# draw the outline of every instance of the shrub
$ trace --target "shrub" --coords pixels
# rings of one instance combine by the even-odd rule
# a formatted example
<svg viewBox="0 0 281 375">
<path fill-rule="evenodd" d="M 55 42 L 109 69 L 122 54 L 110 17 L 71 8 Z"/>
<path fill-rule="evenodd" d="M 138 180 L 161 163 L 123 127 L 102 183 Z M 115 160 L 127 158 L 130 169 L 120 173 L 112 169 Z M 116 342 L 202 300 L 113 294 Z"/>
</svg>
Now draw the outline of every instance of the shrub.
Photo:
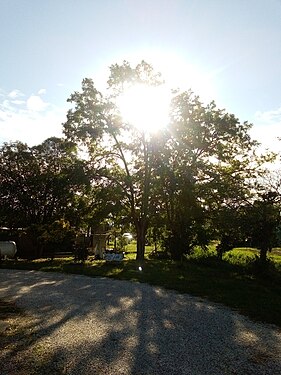
<svg viewBox="0 0 281 375">
<path fill-rule="evenodd" d="M 55 251 L 67 251 L 72 250 L 76 232 L 70 225 L 69 222 L 62 220 L 57 220 L 50 224 L 42 225 L 40 229 L 41 234 L 38 239 L 41 243 L 43 247 L 43 254 L 46 255 L 54 256 Z"/>
</svg>

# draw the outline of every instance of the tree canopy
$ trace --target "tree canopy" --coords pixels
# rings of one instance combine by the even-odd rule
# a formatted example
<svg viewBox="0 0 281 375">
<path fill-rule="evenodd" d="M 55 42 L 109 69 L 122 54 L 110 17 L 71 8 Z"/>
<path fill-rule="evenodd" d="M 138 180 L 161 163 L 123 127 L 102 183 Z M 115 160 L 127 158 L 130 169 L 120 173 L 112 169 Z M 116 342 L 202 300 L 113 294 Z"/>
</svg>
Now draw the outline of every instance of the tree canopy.
<svg viewBox="0 0 281 375">
<path fill-rule="evenodd" d="M 1 203 L 0 208 L 1 226 L 16 227 L 24 228 L 32 224 L 46 224 L 62 218 L 69 220 L 73 223 L 73 217 L 76 217 L 75 212 L 79 204 L 80 197 L 79 193 L 86 191 L 90 186 L 84 161 L 78 159 L 73 143 L 54 137 L 48 139 L 38 146 L 30 147 L 20 142 L 8 144 L 4 144 L 0 150 L 0 183 L 1 185 L 0 196 Z"/>
<path fill-rule="evenodd" d="M 86 145 L 92 160 L 98 160 L 103 167 L 99 170 L 103 177 L 119 186 L 123 192 L 123 204 L 127 207 L 137 235 L 137 259 L 142 260 L 144 255 L 146 233 L 153 216 L 161 213 L 164 219 L 169 249 L 172 253 L 179 253 L 175 257 L 188 252 L 197 244 L 203 245 L 207 243 L 210 233 L 209 229 L 213 211 L 230 202 L 238 202 L 250 195 L 250 182 L 257 174 L 265 158 L 256 156 L 257 142 L 251 139 L 249 132 L 252 125 L 246 122 L 241 123 L 235 116 L 217 108 L 214 102 L 204 106 L 197 96 L 190 91 L 182 92 L 176 91 L 172 93 L 169 124 L 161 129 L 161 133 L 149 135 L 124 120 L 116 104 L 116 99 L 128 87 L 137 83 L 148 85 L 162 85 L 163 81 L 161 75 L 153 70 L 152 66 L 143 61 L 133 69 L 127 61 L 120 65 L 116 64 L 110 67 L 109 88 L 105 95 L 98 91 L 91 79 L 83 79 L 82 90 L 71 95 L 69 100 L 74 106 L 68 113 L 64 129 L 67 139 Z"/>
</svg>

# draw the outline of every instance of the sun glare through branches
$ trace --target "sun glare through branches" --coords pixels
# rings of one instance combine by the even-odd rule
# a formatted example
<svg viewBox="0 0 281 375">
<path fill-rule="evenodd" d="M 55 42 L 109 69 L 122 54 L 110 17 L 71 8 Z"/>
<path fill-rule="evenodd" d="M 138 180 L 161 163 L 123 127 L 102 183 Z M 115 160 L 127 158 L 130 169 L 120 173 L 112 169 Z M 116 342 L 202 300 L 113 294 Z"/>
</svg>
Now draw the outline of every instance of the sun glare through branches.
<svg viewBox="0 0 281 375">
<path fill-rule="evenodd" d="M 149 86 L 142 84 L 138 84 L 133 86 L 132 86 L 123 92 L 118 98 L 117 103 L 123 120 L 145 133 L 154 133 L 159 131 L 167 125 L 169 121 L 169 112 L 171 97 L 169 90 L 163 86 Z"/>
</svg>

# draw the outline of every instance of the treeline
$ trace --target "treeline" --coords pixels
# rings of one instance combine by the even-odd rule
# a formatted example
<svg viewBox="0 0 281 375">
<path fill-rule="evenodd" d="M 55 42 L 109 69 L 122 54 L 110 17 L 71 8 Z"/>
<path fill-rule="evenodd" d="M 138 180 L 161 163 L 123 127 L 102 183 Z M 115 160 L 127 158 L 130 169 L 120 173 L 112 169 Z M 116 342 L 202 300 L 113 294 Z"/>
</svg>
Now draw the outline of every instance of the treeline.
<svg viewBox="0 0 281 375">
<path fill-rule="evenodd" d="M 274 154 L 259 155 L 257 142 L 251 139 L 249 132 L 251 124 L 239 121 L 235 116 L 217 108 L 214 102 L 204 106 L 193 92 L 174 91 L 171 100 L 169 124 L 157 133 L 146 133 L 125 122 L 119 111 L 117 98 L 126 88 L 136 84 L 151 85 L 162 85 L 162 77 L 143 61 L 134 68 L 127 62 L 110 66 L 109 87 L 105 95 L 98 91 L 91 79 L 83 79 L 81 91 L 73 93 L 68 100 L 72 105 L 64 125 L 64 139 L 50 138 L 40 145 L 31 147 L 20 142 L 1 145 L 0 154 L 0 227 L 23 228 L 41 241 L 57 246 L 81 228 L 96 227 L 105 221 L 114 227 L 130 228 L 137 238 L 137 259 L 143 261 L 147 235 L 155 242 L 161 243 L 161 248 L 173 259 L 180 260 L 184 254 L 190 254 L 196 246 L 206 247 L 211 240 L 219 240 L 218 255 L 240 244 L 260 248 L 260 260 L 265 263 L 267 253 L 272 247 L 280 244 L 280 209 L 279 176 L 266 173 L 265 164 L 274 161 Z"/>
</svg>

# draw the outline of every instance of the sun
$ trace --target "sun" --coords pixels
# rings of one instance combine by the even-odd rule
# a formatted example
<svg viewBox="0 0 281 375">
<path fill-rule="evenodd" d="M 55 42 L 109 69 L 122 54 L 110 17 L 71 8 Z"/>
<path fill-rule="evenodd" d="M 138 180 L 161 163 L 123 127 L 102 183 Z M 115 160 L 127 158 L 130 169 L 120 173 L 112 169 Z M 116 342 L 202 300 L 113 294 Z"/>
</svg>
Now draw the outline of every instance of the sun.
<svg viewBox="0 0 281 375">
<path fill-rule="evenodd" d="M 169 90 L 162 85 L 160 86 L 150 86 L 143 84 L 136 84 L 127 89 L 118 97 L 117 104 L 123 120 L 129 123 L 140 131 L 151 134 L 155 133 L 168 125 L 169 119 L 169 113 L 171 97 Z"/>
<path fill-rule="evenodd" d="M 194 60 L 183 51 L 178 51 L 164 50 L 160 48 L 156 48 L 150 49 L 146 48 L 142 49 L 137 48 L 136 50 L 131 52 L 126 58 L 126 59 L 134 64 L 138 64 L 140 56 L 154 67 L 156 71 L 160 72 L 165 81 L 165 87 L 174 90 L 178 89 L 181 91 L 185 91 L 190 89 L 197 95 L 198 95 L 201 101 L 206 104 L 215 99 L 219 94 L 219 86 L 221 81 L 220 72 L 223 71 L 224 67 L 218 67 L 215 69 L 211 69 L 207 62 L 203 61 L 200 63 Z M 119 56 L 120 60 L 123 56 Z"/>
</svg>

